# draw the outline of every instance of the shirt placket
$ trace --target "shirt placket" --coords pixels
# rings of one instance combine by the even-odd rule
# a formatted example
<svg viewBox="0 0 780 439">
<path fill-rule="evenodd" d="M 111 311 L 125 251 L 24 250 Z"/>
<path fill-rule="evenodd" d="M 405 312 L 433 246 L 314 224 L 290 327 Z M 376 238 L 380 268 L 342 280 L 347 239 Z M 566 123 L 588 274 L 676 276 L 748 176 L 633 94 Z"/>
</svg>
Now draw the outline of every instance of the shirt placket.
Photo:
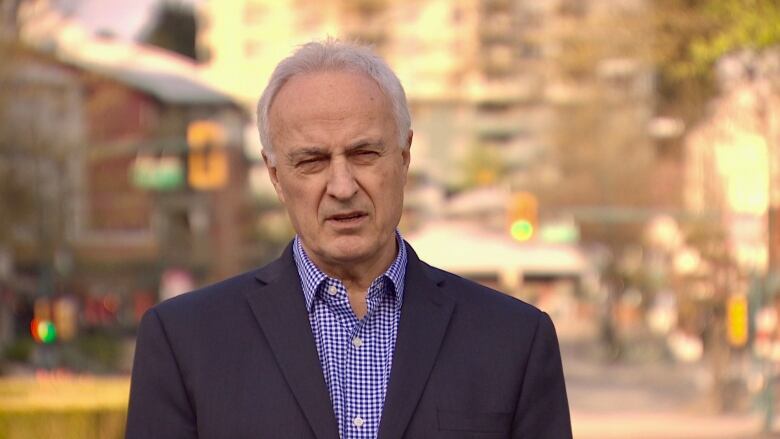
<svg viewBox="0 0 780 439">
<path fill-rule="evenodd" d="M 372 430 L 375 422 L 369 409 L 369 400 L 373 391 L 370 373 L 371 366 L 370 349 L 369 344 L 374 342 L 364 330 L 367 317 L 357 323 L 349 336 L 347 348 L 345 369 L 345 388 L 346 396 L 345 419 L 344 419 L 347 432 L 346 438 L 360 438 L 369 437 L 368 432 Z"/>
<path fill-rule="evenodd" d="M 350 388 L 355 378 L 352 374 L 361 372 L 350 365 L 355 344 L 360 345 L 364 342 L 359 338 L 355 340 L 362 324 L 355 316 L 351 308 L 346 290 L 342 283 L 333 279 L 328 279 L 325 286 L 325 299 L 330 312 L 334 318 L 334 325 L 333 329 L 336 336 L 331 345 L 332 349 L 336 351 L 337 362 L 328 364 L 333 370 L 332 375 L 336 377 L 337 385 L 333 388 L 336 413 L 342 438 L 361 437 L 356 435 L 354 429 L 360 429 L 364 427 L 365 421 L 361 416 L 352 414 L 359 410 L 354 407 L 354 395 Z"/>
<path fill-rule="evenodd" d="M 376 322 L 375 317 L 381 296 L 381 292 L 378 288 L 382 281 L 380 278 L 369 289 L 367 296 L 367 312 L 363 319 L 357 320 L 349 307 L 352 326 L 349 332 L 346 347 L 343 388 L 345 393 L 345 403 L 343 421 L 344 431 L 344 437 L 351 439 L 373 438 L 378 430 L 378 425 L 381 412 L 381 398 L 375 393 L 383 388 L 382 383 L 378 382 L 382 379 L 382 356 L 377 353 L 379 340 L 374 327 Z"/>
</svg>

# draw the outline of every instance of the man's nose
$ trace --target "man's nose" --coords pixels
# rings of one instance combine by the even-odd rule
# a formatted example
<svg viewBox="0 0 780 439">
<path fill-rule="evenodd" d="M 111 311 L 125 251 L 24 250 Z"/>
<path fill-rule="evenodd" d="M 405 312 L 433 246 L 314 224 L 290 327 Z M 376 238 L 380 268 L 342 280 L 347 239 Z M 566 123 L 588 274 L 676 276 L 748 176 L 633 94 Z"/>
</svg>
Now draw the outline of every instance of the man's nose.
<svg viewBox="0 0 780 439">
<path fill-rule="evenodd" d="M 331 163 L 329 179 L 327 185 L 327 194 L 339 200 L 346 200 L 354 196 L 359 188 L 350 165 L 347 160 L 340 158 L 334 158 Z"/>
</svg>

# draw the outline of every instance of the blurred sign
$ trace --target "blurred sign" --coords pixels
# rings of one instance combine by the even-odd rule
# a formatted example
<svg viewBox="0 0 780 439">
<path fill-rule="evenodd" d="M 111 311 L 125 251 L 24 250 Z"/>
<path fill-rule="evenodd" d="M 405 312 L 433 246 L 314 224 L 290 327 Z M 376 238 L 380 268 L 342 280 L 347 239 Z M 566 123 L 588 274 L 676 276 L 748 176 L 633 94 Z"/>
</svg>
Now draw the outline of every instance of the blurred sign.
<svg viewBox="0 0 780 439">
<path fill-rule="evenodd" d="M 193 189 L 206 190 L 219 189 L 227 183 L 229 174 L 229 166 L 227 154 L 225 147 L 225 134 L 221 125 L 211 121 L 194 121 L 188 126 L 187 136 L 189 148 L 188 157 L 188 183 Z"/>
<path fill-rule="evenodd" d="M 741 347 L 745 346 L 748 340 L 748 305 L 746 296 L 741 294 L 729 297 L 727 305 L 727 332 L 728 342 L 734 347 Z"/>
<path fill-rule="evenodd" d="M 575 243 L 579 241 L 580 235 L 578 227 L 574 224 L 570 223 L 554 223 L 550 224 L 545 224 L 540 227 L 539 234 L 542 241 L 552 243 Z"/>
<path fill-rule="evenodd" d="M 139 155 L 136 159 L 131 169 L 131 180 L 133 185 L 138 188 L 150 190 L 157 190 L 164 191 L 177 189 L 182 187 L 184 183 L 184 168 L 181 160 L 177 157 L 160 157 Z"/>
</svg>

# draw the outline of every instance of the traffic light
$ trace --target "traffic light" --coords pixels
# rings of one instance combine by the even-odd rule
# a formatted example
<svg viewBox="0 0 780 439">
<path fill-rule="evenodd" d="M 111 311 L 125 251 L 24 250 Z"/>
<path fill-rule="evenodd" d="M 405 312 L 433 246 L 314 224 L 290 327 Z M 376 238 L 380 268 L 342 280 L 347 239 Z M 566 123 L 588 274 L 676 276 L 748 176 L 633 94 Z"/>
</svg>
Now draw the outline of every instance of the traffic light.
<svg viewBox="0 0 780 439">
<path fill-rule="evenodd" d="M 219 189 L 227 183 L 229 172 L 228 158 L 225 148 L 226 139 L 221 125 L 211 121 L 194 121 L 188 126 L 187 137 L 189 149 L 188 156 L 188 172 L 187 179 L 191 188 L 202 190 Z"/>
<path fill-rule="evenodd" d="M 727 335 L 729 344 L 734 347 L 744 347 L 748 340 L 748 305 L 746 295 L 734 295 L 728 298 L 727 307 Z"/>
<path fill-rule="evenodd" d="M 56 341 L 56 328 L 54 324 L 51 320 L 41 320 L 34 318 L 31 322 L 31 334 L 33 338 L 37 343 L 50 344 Z"/>
<path fill-rule="evenodd" d="M 33 338 L 37 343 L 49 344 L 56 341 L 57 335 L 56 328 L 51 319 L 51 304 L 49 300 L 45 298 L 40 298 L 35 301 L 34 308 L 34 317 L 30 324 L 30 331 Z"/>
<path fill-rule="evenodd" d="M 516 240 L 522 242 L 530 240 L 534 235 L 538 222 L 537 216 L 538 214 L 538 203 L 536 198 L 533 194 L 526 192 L 520 192 L 512 195 L 510 199 L 507 211 L 510 235 Z"/>
</svg>

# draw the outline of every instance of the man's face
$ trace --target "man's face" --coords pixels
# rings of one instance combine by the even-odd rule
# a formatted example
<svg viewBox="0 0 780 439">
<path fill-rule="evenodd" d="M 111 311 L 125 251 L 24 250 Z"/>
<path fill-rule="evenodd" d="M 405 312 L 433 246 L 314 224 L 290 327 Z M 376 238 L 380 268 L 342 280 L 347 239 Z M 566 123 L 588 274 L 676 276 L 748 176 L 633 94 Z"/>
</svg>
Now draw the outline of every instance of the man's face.
<svg viewBox="0 0 780 439">
<path fill-rule="evenodd" d="M 396 254 L 394 231 L 400 219 L 403 202 L 403 192 L 410 158 L 408 149 L 399 148 L 398 134 L 389 101 L 369 76 L 342 70 L 294 75 L 278 92 L 270 110 L 269 119 L 276 163 L 269 167 L 269 173 L 279 199 L 284 205 L 309 257 L 323 269 L 354 267 L 358 264 L 371 266 L 389 263 Z M 411 144 L 411 132 L 407 141 Z"/>
</svg>

